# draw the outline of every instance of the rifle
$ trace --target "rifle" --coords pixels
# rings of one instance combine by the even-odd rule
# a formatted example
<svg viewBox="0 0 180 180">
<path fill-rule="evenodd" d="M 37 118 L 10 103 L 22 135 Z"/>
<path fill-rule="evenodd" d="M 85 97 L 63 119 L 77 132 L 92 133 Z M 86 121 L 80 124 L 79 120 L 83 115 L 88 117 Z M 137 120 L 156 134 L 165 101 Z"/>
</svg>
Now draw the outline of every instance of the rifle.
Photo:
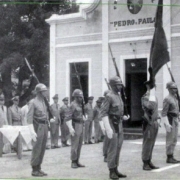
<svg viewBox="0 0 180 180">
<path fill-rule="evenodd" d="M 80 88 L 82 92 L 83 92 L 81 84 L 79 75 L 76 67 L 75 63 L 73 63 L 74 65 L 74 67 L 76 75 L 78 82 Z M 84 116 L 86 117 L 84 107 L 84 101 L 85 103 L 84 99 L 84 95 L 83 97 L 82 106 L 82 111 Z"/>
<path fill-rule="evenodd" d="M 166 64 L 167 68 L 171 77 L 171 79 L 174 83 L 175 81 L 175 80 L 169 67 L 167 63 Z M 179 108 L 180 110 L 180 98 L 178 90 L 176 94 L 177 96 Z"/>
<path fill-rule="evenodd" d="M 106 78 L 104 78 L 106 83 L 109 90 L 111 90 L 110 84 L 108 82 Z"/>
<path fill-rule="evenodd" d="M 50 119 L 54 118 L 53 114 L 52 114 L 50 106 L 48 101 L 46 97 L 43 96 L 44 101 L 48 111 L 49 115 L 49 121 L 50 123 Z M 25 57 L 25 61 L 27 65 L 33 76 L 33 78 L 34 76 L 37 82 L 38 84 L 39 82 L 39 81 L 37 77 L 34 72 L 34 71 L 31 67 L 27 59 Z"/>
<path fill-rule="evenodd" d="M 127 115 L 128 115 L 127 104 L 127 98 L 125 92 L 125 88 L 123 84 L 122 85 L 122 96 L 124 103 L 124 114 Z M 122 81 L 118 68 L 114 57 L 113 56 L 112 51 L 110 46 L 109 44 L 109 48 L 110 52 L 113 62 L 116 72 L 116 74 L 121 80 Z"/>
</svg>

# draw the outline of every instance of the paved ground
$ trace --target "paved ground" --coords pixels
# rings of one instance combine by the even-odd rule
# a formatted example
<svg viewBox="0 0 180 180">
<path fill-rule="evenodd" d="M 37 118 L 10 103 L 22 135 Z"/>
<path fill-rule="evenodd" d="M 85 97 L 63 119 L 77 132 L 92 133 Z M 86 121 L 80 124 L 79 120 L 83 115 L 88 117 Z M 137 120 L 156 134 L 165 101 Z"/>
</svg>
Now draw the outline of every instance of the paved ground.
<svg viewBox="0 0 180 180">
<path fill-rule="evenodd" d="M 47 179 L 91 179 L 104 180 L 108 179 L 108 171 L 106 163 L 103 162 L 102 149 L 102 143 L 97 144 L 89 145 L 83 145 L 82 149 L 81 162 L 86 165 L 86 168 L 72 169 L 70 167 L 70 147 L 66 147 L 58 149 L 48 150 L 46 152 L 43 165 L 42 166 L 43 170 L 48 173 Z M 136 140 L 125 140 L 123 146 L 120 163 L 119 170 L 127 175 L 127 180 L 141 180 L 174 179 L 180 179 L 180 164 L 176 165 L 169 165 L 165 163 L 166 156 L 165 155 L 165 142 L 164 144 L 165 137 L 160 133 L 158 137 L 156 145 L 154 150 L 153 159 L 154 164 L 161 167 L 160 172 L 150 172 L 142 171 L 141 152 L 141 145 L 142 139 Z M 33 177 L 32 178 L 31 173 L 30 162 L 31 152 L 23 152 L 23 158 L 20 160 L 18 160 L 14 153 L 4 155 L 0 160 L 0 178 L 15 178 L 19 179 L 21 178 L 25 179 L 26 178 L 31 179 L 29 178 L 37 179 Z M 180 159 L 180 144 L 179 142 L 176 148 L 175 156 Z M 47 177 L 39 178 L 40 179 L 44 179 Z M 166 167 L 169 169 L 162 169 Z"/>
</svg>

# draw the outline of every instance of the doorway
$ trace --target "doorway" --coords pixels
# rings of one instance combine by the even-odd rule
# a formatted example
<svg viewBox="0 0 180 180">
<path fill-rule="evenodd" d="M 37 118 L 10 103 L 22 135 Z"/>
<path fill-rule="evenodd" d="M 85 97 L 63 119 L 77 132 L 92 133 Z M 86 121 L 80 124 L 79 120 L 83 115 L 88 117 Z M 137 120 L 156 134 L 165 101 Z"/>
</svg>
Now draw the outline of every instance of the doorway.
<svg viewBox="0 0 180 180">
<path fill-rule="evenodd" d="M 125 63 L 125 69 L 126 87 L 127 105 L 128 113 L 129 113 L 131 117 L 129 121 L 126 123 L 126 127 L 136 127 L 141 126 L 142 122 L 143 110 L 142 111 L 141 100 L 142 96 L 146 93 L 146 88 L 144 84 L 144 83 L 147 79 L 147 59 L 143 58 L 144 59 L 134 59 L 126 60 Z"/>
<path fill-rule="evenodd" d="M 84 98 L 86 104 L 88 100 L 88 88 L 89 90 L 88 81 L 88 77 L 89 79 L 88 75 L 89 73 L 88 62 L 80 62 L 76 63 L 70 63 L 70 101 L 74 100 L 72 98 L 72 94 L 75 89 L 80 89 L 80 86 L 78 80 L 78 76 L 79 78 L 81 84 L 84 97 Z"/>
</svg>

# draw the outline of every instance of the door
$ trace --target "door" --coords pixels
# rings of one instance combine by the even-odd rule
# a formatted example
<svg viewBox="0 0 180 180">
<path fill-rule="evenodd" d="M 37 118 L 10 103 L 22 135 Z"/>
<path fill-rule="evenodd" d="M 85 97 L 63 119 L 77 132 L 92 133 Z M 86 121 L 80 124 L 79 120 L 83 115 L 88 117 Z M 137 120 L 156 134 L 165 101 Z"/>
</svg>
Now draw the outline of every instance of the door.
<svg viewBox="0 0 180 180">
<path fill-rule="evenodd" d="M 81 89 L 80 85 L 81 83 L 82 89 L 84 97 L 85 103 L 87 103 L 88 99 L 88 77 L 89 79 L 88 75 L 89 73 L 88 68 L 89 70 L 88 66 L 88 62 L 81 62 L 79 63 L 70 63 L 70 98 L 71 102 L 73 100 L 72 98 L 72 94 L 75 89 Z M 80 83 L 79 85 L 78 77 L 80 81 Z"/>
<path fill-rule="evenodd" d="M 143 114 L 143 111 L 141 105 L 141 97 L 145 94 L 146 90 L 144 83 L 147 79 L 147 59 L 134 59 L 130 60 L 126 60 L 125 64 L 126 72 L 126 87 L 127 101 L 127 105 L 128 111 L 131 117 L 129 123 L 128 121 L 128 126 L 137 126 L 141 125 L 142 118 Z"/>
</svg>

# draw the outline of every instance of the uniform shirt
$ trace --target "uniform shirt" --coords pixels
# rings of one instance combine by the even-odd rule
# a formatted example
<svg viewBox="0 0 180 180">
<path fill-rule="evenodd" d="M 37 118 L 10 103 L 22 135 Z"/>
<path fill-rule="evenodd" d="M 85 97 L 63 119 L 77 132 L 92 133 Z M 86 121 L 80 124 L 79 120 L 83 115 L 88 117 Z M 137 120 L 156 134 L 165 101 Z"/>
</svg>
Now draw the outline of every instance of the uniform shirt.
<svg viewBox="0 0 180 180">
<path fill-rule="evenodd" d="M 21 108 L 13 104 L 12 106 L 8 108 L 8 116 L 9 124 L 11 124 L 12 126 L 13 122 L 21 122 L 22 124 L 22 115 Z"/>
<path fill-rule="evenodd" d="M 55 116 L 55 122 L 53 123 L 58 124 L 59 124 L 61 120 L 60 117 L 60 105 L 55 103 L 54 102 L 51 106 L 51 108 L 53 116 Z"/>
<path fill-rule="evenodd" d="M 31 100 L 29 104 L 29 108 L 27 116 L 27 120 L 28 124 L 32 124 L 34 119 L 40 121 L 47 121 L 49 118 L 49 116 L 47 108 L 45 104 L 44 99 L 43 99 L 39 97 L 35 97 L 35 98 Z"/>
<path fill-rule="evenodd" d="M 93 119 L 95 122 L 99 122 L 101 120 L 100 113 L 100 107 L 97 106 L 97 104 L 94 108 L 93 113 Z"/>
<path fill-rule="evenodd" d="M 65 113 L 65 117 L 64 120 L 67 121 L 72 119 L 73 120 L 71 121 L 76 120 L 82 121 L 83 120 L 83 116 L 82 105 L 78 103 L 74 100 L 71 104 L 69 108 Z"/>
<path fill-rule="evenodd" d="M 22 116 L 22 123 L 23 125 L 27 125 L 27 117 L 28 109 L 28 105 L 27 104 L 21 108 Z"/>
<path fill-rule="evenodd" d="M 177 115 L 178 117 L 179 113 L 179 110 L 178 101 L 176 97 L 170 94 L 164 99 L 163 104 L 162 117 L 168 116 L 167 115 L 168 113 L 172 113 Z"/>
<path fill-rule="evenodd" d="M 4 125 L 8 125 L 7 116 L 7 107 L 3 105 L 1 106 L 0 107 L 0 127 L 2 127 Z"/>
<path fill-rule="evenodd" d="M 65 116 L 65 115 L 69 109 L 69 106 L 64 104 L 60 109 L 60 115 L 62 122 L 64 120 Z"/>
<path fill-rule="evenodd" d="M 87 113 L 87 117 L 88 119 L 86 120 L 91 120 L 92 122 L 93 116 L 93 109 L 92 104 L 88 103 L 87 103 L 84 108 L 86 115 Z"/>
<path fill-rule="evenodd" d="M 109 115 L 115 115 L 121 117 L 123 116 L 124 112 L 124 105 L 120 95 L 117 93 L 113 91 L 112 91 L 107 94 L 103 103 L 100 110 L 100 114 L 101 118 L 102 118 Z"/>
<path fill-rule="evenodd" d="M 149 95 L 147 93 L 141 98 L 142 110 L 143 108 L 145 118 L 149 120 L 151 119 L 152 120 L 157 120 L 159 116 L 158 113 L 158 102 L 156 97 L 156 101 L 149 101 Z"/>
</svg>

